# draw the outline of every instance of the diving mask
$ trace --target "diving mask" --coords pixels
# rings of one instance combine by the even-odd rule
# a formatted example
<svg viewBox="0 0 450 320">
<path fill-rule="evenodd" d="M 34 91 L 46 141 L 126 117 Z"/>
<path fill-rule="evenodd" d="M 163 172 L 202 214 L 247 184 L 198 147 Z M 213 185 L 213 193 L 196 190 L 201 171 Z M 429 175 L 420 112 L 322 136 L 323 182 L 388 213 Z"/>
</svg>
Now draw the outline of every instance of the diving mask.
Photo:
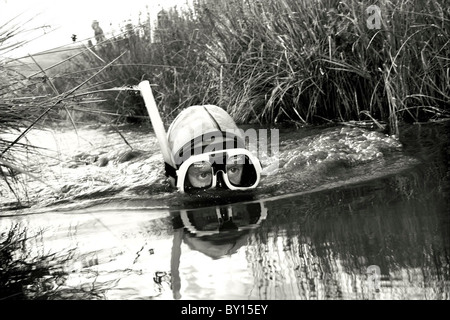
<svg viewBox="0 0 450 320">
<path fill-rule="evenodd" d="M 218 187 L 227 188 L 231 190 L 243 190 L 256 188 L 259 183 L 262 169 L 259 160 L 250 152 L 246 149 L 240 148 L 234 148 L 204 153 L 191 156 L 179 166 L 178 170 L 167 170 L 169 175 L 173 176 L 176 180 L 176 186 L 180 192 L 184 192 L 195 189 L 208 189 Z"/>
</svg>

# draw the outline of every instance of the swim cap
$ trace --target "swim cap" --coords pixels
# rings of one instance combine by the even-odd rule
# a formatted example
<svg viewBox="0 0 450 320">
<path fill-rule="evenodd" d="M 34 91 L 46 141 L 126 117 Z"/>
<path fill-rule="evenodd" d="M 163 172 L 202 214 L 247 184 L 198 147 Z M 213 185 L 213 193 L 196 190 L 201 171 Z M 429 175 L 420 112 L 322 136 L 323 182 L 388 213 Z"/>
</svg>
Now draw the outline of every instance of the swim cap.
<svg viewBox="0 0 450 320">
<path fill-rule="evenodd" d="M 168 130 L 168 143 L 175 160 L 177 166 L 181 165 L 186 159 L 192 155 L 204 152 L 205 147 L 212 147 L 216 150 L 220 150 L 228 148 L 240 148 L 244 147 L 244 140 L 242 131 L 237 126 L 234 121 L 228 113 L 220 107 L 214 105 L 190 106 L 183 110 L 173 121 Z"/>
</svg>

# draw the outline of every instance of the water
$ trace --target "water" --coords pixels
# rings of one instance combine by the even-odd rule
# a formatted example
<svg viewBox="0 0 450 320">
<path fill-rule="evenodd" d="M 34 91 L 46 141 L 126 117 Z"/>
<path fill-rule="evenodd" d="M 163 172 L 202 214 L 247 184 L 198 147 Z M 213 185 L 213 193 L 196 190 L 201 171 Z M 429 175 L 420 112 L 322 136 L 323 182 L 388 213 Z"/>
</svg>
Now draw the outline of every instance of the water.
<svg viewBox="0 0 450 320">
<path fill-rule="evenodd" d="M 47 266 L 50 271 L 47 280 L 28 284 L 26 294 L 36 297 L 45 293 L 49 298 L 92 299 L 415 299 L 449 299 L 449 269 L 450 227 L 448 211 L 448 127 L 441 125 L 403 127 L 399 142 L 379 133 L 349 127 L 282 130 L 280 134 L 280 170 L 274 174 L 268 170 L 259 189 L 255 192 L 182 196 L 170 190 L 165 182 L 155 139 L 146 133 L 133 131 L 123 133 L 130 144 L 139 146 L 137 156 L 129 161 L 117 161 L 127 147 L 119 136 L 110 132 L 105 139 L 98 129 L 87 129 L 78 135 L 78 139 L 96 134 L 95 139 L 68 144 L 59 143 L 59 157 L 66 165 L 47 168 L 48 183 L 60 192 L 52 193 L 42 186 L 29 196 L 43 198 L 27 209 L 1 212 L 1 230 L 8 230 L 18 223 L 17 228 L 27 231 L 26 259 L 54 254 Z M 105 167 L 95 166 L 95 160 L 105 154 L 111 162 Z M 75 156 L 74 145 L 86 151 L 82 160 Z M 262 161 L 266 168 L 274 161 L 269 153 Z M 55 136 L 63 140 L 73 133 Z M 57 204 L 49 207 L 50 200 Z"/>
</svg>

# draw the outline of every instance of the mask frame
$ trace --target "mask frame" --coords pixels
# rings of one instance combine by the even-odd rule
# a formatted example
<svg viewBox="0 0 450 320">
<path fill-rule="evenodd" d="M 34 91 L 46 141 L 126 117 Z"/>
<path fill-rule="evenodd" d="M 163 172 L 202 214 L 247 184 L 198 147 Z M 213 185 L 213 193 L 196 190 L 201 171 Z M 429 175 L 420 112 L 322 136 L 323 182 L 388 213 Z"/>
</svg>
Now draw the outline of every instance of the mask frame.
<svg viewBox="0 0 450 320">
<path fill-rule="evenodd" d="M 237 148 L 233 149 L 227 149 L 194 155 L 189 158 L 184 162 L 183 162 L 175 173 L 176 177 L 176 186 L 181 193 L 186 192 L 185 187 L 185 182 L 187 178 L 188 170 L 194 163 L 206 162 L 211 164 L 212 173 L 212 180 L 210 186 L 197 188 L 193 187 L 193 189 L 212 189 L 217 187 L 218 177 L 218 173 L 221 171 L 222 179 L 228 189 L 233 190 L 246 190 L 256 188 L 260 181 L 262 168 L 259 159 L 252 154 L 249 150 L 241 148 Z M 248 159 L 250 163 L 246 163 L 242 165 L 252 165 L 255 172 L 254 182 L 247 186 L 239 186 L 231 182 L 225 169 L 226 164 L 222 163 L 211 163 L 211 159 L 219 158 L 226 159 L 237 156 L 244 155 Z"/>
</svg>

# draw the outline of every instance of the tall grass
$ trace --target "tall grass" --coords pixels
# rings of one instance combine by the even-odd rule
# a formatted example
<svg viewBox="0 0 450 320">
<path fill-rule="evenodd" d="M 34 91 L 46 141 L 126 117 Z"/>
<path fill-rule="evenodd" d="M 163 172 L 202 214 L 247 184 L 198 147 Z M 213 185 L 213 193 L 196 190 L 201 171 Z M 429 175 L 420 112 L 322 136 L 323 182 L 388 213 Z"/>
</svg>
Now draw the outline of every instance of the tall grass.
<svg viewBox="0 0 450 320">
<path fill-rule="evenodd" d="M 0 175 L 0 195 L 2 205 L 7 195 L 13 194 L 21 207 L 21 199 L 27 198 L 26 181 L 22 175 L 43 181 L 33 173 L 41 168 L 33 167 L 33 159 L 41 151 L 27 141 L 27 134 L 35 127 L 48 128 L 48 121 L 59 120 L 64 112 L 75 126 L 70 110 L 76 102 L 74 96 L 80 88 L 117 61 L 120 55 L 80 81 L 66 81 L 71 87 L 57 88 L 55 74 L 43 68 L 32 55 L 28 57 L 37 65 L 39 71 L 29 75 L 24 74 L 23 62 L 16 58 L 9 58 L 6 54 L 19 48 L 28 42 L 33 41 L 36 37 L 26 37 L 22 40 L 15 40 L 15 36 L 20 39 L 23 34 L 27 34 L 31 31 L 15 18 L 0 26 Z"/>
<path fill-rule="evenodd" d="M 339 1 L 323 0 L 247 0 L 219 1 L 201 0 L 188 11 L 169 10 L 160 16 L 157 32 L 158 44 L 149 40 L 148 20 L 136 25 L 129 25 L 122 35 L 97 46 L 95 50 L 101 59 L 93 55 L 80 57 L 71 68 L 81 78 L 124 50 L 128 51 L 118 64 L 104 72 L 98 84 L 103 86 L 135 84 L 145 77 L 153 83 L 156 96 L 165 116 L 170 119 L 179 110 L 192 104 L 205 103 L 218 104 L 229 111 L 238 122 L 275 123 L 285 121 L 313 124 L 325 122 L 373 119 L 386 122 L 392 133 L 398 133 L 398 121 L 415 122 L 448 119 L 450 71 L 450 11 L 441 0 L 390 0 L 374 1 L 381 11 L 381 28 L 369 29 L 366 22 L 369 17 L 366 2 L 354 0 Z M 121 93 L 109 95 L 105 104 L 110 111 L 129 117 L 146 117 L 140 98 Z M 59 82 L 66 83 L 67 79 L 61 75 Z"/>
<path fill-rule="evenodd" d="M 33 39 L 22 36 L 30 31 L 24 24 L 20 23 L 17 17 L 3 23 L 0 27 L 0 176 L 2 187 L 5 185 L 8 191 L 0 187 L 0 197 L 4 197 L 10 190 L 18 199 L 21 187 L 18 179 L 16 179 L 16 175 L 24 171 L 23 161 L 29 155 L 36 151 L 24 141 L 16 141 L 14 144 L 14 135 L 20 134 L 20 131 L 31 125 L 32 119 L 36 118 L 42 111 L 43 108 L 38 106 L 42 99 L 38 93 L 37 89 L 42 81 L 28 79 L 15 68 L 11 66 L 12 59 L 6 58 L 7 54 L 12 52 Z M 15 41 L 16 38 L 23 39 Z"/>
<path fill-rule="evenodd" d="M 344 1 L 268 0 L 263 2 L 249 1 L 230 1 L 219 6 L 205 5 L 201 7 L 214 26 L 214 34 L 218 41 L 226 77 L 234 80 L 228 82 L 228 91 L 231 95 L 227 105 L 228 109 L 241 121 L 254 120 L 268 122 L 286 119 L 308 123 L 317 123 L 322 119 L 343 121 L 358 120 L 362 117 L 361 111 L 368 111 L 374 118 L 387 121 L 395 131 L 397 119 L 420 121 L 447 111 L 449 99 L 449 69 L 450 11 L 439 1 L 381 1 L 377 3 L 381 10 L 382 18 L 382 29 L 368 29 L 367 24 L 366 3 L 352 0 Z"/>
<path fill-rule="evenodd" d="M 92 81 L 88 83 L 92 98 L 99 98 L 107 100 L 97 104 L 97 109 L 117 115 L 116 121 L 139 121 L 148 120 L 148 115 L 142 100 L 138 92 L 130 91 L 106 91 L 112 88 L 136 85 L 144 79 L 149 79 L 154 88 L 154 93 L 164 115 L 170 117 L 172 113 L 183 107 L 195 104 L 211 103 L 211 96 L 217 95 L 217 90 L 214 86 L 216 77 L 215 71 L 207 64 L 207 52 L 204 51 L 205 39 L 199 39 L 199 24 L 193 17 L 193 11 L 180 13 L 176 9 L 160 13 L 159 27 L 154 34 L 155 41 L 151 41 L 148 20 L 136 25 L 127 24 L 119 34 L 89 48 L 95 54 L 88 54 L 80 55 L 58 70 L 54 78 L 55 86 L 61 90 L 72 86 L 72 81 L 81 81 L 95 72 L 120 54 L 125 53 L 115 64 L 100 74 Z M 93 106 L 83 106 L 79 105 L 77 109 L 88 113 Z M 80 93 L 80 98 L 85 93 Z"/>
</svg>

